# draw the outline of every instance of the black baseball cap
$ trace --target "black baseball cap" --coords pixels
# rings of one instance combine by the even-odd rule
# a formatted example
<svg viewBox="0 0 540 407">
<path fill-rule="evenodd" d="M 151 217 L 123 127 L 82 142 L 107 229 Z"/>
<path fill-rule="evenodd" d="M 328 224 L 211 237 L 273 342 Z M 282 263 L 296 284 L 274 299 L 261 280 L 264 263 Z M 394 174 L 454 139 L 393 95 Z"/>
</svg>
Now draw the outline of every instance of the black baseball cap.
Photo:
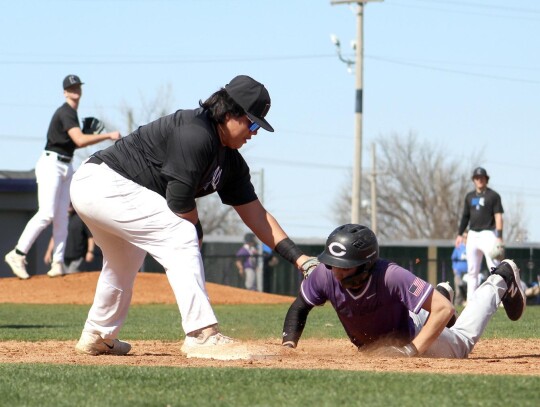
<svg viewBox="0 0 540 407">
<path fill-rule="evenodd" d="M 63 83 L 63 89 L 65 90 L 70 87 L 76 85 L 81 85 L 83 84 L 80 79 L 77 75 L 68 75 L 64 78 Z"/>
<path fill-rule="evenodd" d="M 232 99 L 245 110 L 248 117 L 254 122 L 258 124 L 267 131 L 272 132 L 274 131 L 273 127 L 264 119 L 270 108 L 271 104 L 271 100 L 268 92 L 264 85 L 245 75 L 239 75 L 234 78 L 225 86 L 225 90 Z"/>
<path fill-rule="evenodd" d="M 472 176 L 473 180 L 475 176 L 482 176 L 486 177 L 487 180 L 489 180 L 489 177 L 486 170 L 482 167 L 478 167 L 474 169 Z"/>
</svg>

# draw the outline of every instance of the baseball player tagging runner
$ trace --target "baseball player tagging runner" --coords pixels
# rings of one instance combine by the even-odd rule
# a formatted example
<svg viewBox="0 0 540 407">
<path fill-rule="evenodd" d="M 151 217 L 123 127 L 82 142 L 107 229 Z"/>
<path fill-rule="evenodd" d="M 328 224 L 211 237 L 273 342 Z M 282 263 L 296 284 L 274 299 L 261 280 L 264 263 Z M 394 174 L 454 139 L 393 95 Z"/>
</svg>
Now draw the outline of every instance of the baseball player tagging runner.
<svg viewBox="0 0 540 407">
<path fill-rule="evenodd" d="M 51 120 L 47 135 L 46 146 L 36 166 L 36 178 L 38 186 L 38 211 L 29 221 L 19 239 L 14 250 L 5 255 L 5 259 L 15 275 L 22 279 L 31 278 L 26 269 L 26 256 L 35 241 L 42 231 L 52 222 L 53 228 L 54 250 L 51 268 L 47 274 L 51 277 L 59 276 L 64 274 L 64 254 L 68 228 L 69 187 L 73 174 L 72 160 L 75 149 L 92 145 L 107 139 L 115 140 L 120 138 L 120 133 L 116 131 L 109 133 L 97 134 L 83 134 L 80 127 L 77 111 L 82 94 L 82 83 L 79 77 L 75 75 L 67 75 L 63 81 L 64 96 L 67 101 L 56 110 Z"/>
<path fill-rule="evenodd" d="M 286 234 L 272 215 L 265 210 L 254 191 L 248 166 L 238 150 L 262 129 L 274 131 L 265 118 L 270 108 L 270 96 L 264 85 L 247 76 L 237 76 L 193 110 L 180 110 L 141 127 L 112 146 L 93 155 L 75 174 L 71 190 L 73 206 L 92 232 L 96 243 L 103 251 L 103 266 L 97 285 L 95 298 L 76 349 L 87 354 L 110 353 L 124 355 L 130 351 L 131 345 L 116 338 L 127 316 L 135 278 L 148 252 L 164 267 L 178 304 L 186 337 L 182 349 L 187 354 L 202 347 L 229 344 L 233 339 L 221 334 L 205 288 L 203 264 L 200 250 L 203 234 L 195 199 L 217 191 L 223 203 L 233 206 L 241 218 L 257 237 L 306 273 L 315 260 L 305 256 Z"/>
<path fill-rule="evenodd" d="M 468 269 L 467 278 L 467 298 L 471 297 L 479 283 L 479 275 L 482 264 L 483 256 L 485 256 L 488 270 L 500 264 L 500 259 L 496 259 L 491 256 L 495 246 L 503 247 L 503 208 L 500 195 L 488 187 L 489 177 L 486 170 L 480 166 L 473 171 L 472 180 L 475 186 L 475 190 L 468 193 L 465 198 L 463 214 L 455 244 L 457 248 L 462 243 L 465 230 L 469 227 L 466 244 L 466 253 Z"/>
<path fill-rule="evenodd" d="M 323 305 L 327 300 L 331 303 L 352 343 L 362 350 L 372 351 L 374 355 L 405 357 L 422 356 L 452 358 L 466 358 L 477 342 L 502 299 L 508 317 L 512 320 L 519 320 L 525 309 L 525 297 L 521 287 L 519 270 L 512 260 L 505 260 L 491 271 L 491 275 L 476 291 L 453 326 L 448 329 L 447 324 L 454 314 L 454 307 L 442 294 L 431 285 L 393 262 L 379 258 L 379 247 L 375 234 L 363 225 L 349 224 L 336 228 L 328 238 L 323 252 L 318 257 L 320 263 L 302 283 L 299 295 L 290 307 L 284 323 L 282 345 L 295 348 L 301 336 L 309 313 L 314 306 Z"/>
</svg>

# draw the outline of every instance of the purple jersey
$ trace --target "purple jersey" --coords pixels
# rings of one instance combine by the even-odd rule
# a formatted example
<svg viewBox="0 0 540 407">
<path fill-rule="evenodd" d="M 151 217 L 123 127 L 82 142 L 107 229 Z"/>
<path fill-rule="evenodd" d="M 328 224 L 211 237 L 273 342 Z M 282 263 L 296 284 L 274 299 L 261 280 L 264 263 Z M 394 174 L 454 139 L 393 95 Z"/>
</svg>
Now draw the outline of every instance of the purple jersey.
<svg viewBox="0 0 540 407">
<path fill-rule="evenodd" d="M 426 300 L 433 290 L 433 286 L 396 264 L 388 261 L 380 259 L 376 262 L 366 285 L 359 291 L 343 288 L 330 270 L 321 264 L 302 282 L 301 291 L 303 298 L 310 304 L 316 306 L 323 305 L 327 300 L 332 304 L 347 334 L 356 347 L 371 343 L 384 337 L 394 338 L 409 343 L 414 337 L 414 325 L 409 316 L 409 310 L 417 314 Z"/>
<path fill-rule="evenodd" d="M 255 269 L 257 260 L 255 256 L 257 255 L 257 248 L 249 245 L 245 244 L 237 251 L 236 256 L 238 260 L 242 261 L 243 267 L 246 268 Z"/>
</svg>

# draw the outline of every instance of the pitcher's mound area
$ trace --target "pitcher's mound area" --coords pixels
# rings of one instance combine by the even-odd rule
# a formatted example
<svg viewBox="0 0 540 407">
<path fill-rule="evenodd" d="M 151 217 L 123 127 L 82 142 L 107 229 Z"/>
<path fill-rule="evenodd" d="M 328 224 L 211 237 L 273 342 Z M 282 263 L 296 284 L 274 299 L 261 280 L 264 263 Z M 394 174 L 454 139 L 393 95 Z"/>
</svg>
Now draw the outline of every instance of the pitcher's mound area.
<svg viewBox="0 0 540 407">
<path fill-rule="evenodd" d="M 21 280 L 14 277 L 0 279 L 0 303 L 64 304 L 92 304 L 99 272 L 84 272 L 61 277 L 51 278 L 45 275 L 34 276 L 28 280 Z M 293 297 L 256 292 L 207 282 L 206 286 L 209 297 L 212 304 L 265 304 L 292 303 Z M 176 304 L 172 290 L 165 275 L 156 273 L 139 273 L 136 277 L 132 304 Z"/>
</svg>

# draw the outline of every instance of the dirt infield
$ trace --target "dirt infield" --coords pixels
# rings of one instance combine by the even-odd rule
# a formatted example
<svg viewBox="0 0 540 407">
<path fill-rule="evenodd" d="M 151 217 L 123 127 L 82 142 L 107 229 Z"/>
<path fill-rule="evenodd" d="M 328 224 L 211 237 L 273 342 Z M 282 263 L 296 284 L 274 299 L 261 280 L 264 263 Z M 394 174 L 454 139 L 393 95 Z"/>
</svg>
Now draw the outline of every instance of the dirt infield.
<svg viewBox="0 0 540 407">
<path fill-rule="evenodd" d="M 180 352 L 181 342 L 133 341 L 133 351 L 125 357 L 105 356 L 94 357 L 77 354 L 74 350 L 75 341 L 17 342 L 13 341 L 1 342 L 0 351 L 0 363 L 48 363 L 93 365 L 159 366 L 188 367 L 226 367 L 301 369 L 325 369 L 358 371 L 431 372 L 454 374 L 493 374 L 540 375 L 540 339 L 520 340 L 496 339 L 481 340 L 468 359 L 462 360 L 420 358 L 406 359 L 393 359 L 373 358 L 360 354 L 348 340 L 301 340 L 298 350 L 282 349 L 278 337 L 265 340 L 243 342 L 250 346 L 262 346 L 268 349 L 272 355 L 253 360 L 223 361 L 187 358 Z M 45 276 L 38 276 L 26 281 L 10 278 L 0 279 L 1 303 L 91 304 L 97 280 L 98 273 L 82 273 L 61 278 L 51 279 Z M 291 303 L 291 297 L 259 293 L 208 283 L 207 288 L 212 304 L 260 304 Z M 175 303 L 172 291 L 164 275 L 141 273 L 136 280 L 133 303 L 139 304 L 160 303 Z"/>
<path fill-rule="evenodd" d="M 86 272 L 66 276 L 59 278 L 50 278 L 45 275 L 35 276 L 28 280 L 20 280 L 16 278 L 8 278 L 0 279 L 0 303 L 62 304 L 92 304 L 99 272 Z M 150 273 L 139 273 L 135 281 L 134 292 L 131 304 L 176 304 L 172 290 L 164 274 Z M 261 293 L 215 284 L 207 283 L 207 290 L 212 304 L 265 304 L 288 303 L 292 302 L 293 298 L 285 296 Z"/>
</svg>

